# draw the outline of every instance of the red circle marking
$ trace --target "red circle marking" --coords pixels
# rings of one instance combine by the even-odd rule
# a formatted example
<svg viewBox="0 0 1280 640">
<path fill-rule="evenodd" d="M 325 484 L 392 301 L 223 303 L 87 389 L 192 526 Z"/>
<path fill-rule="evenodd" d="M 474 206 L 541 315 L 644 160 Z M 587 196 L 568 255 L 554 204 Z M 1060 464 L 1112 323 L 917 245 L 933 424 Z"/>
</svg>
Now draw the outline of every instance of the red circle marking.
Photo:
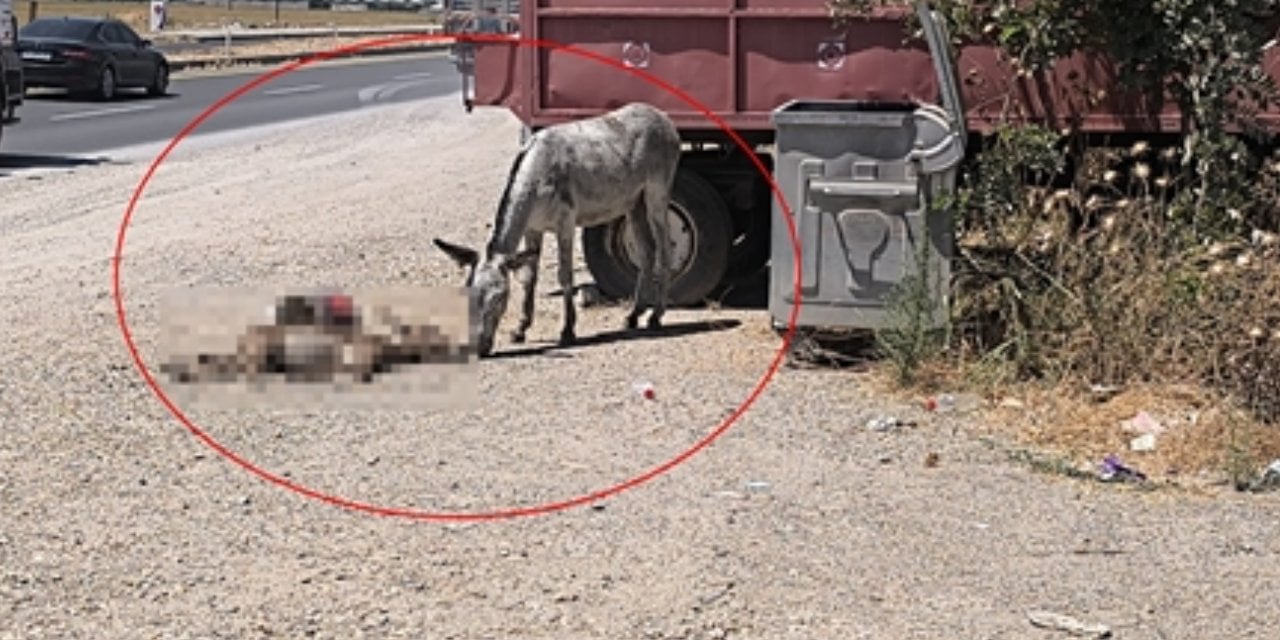
<svg viewBox="0 0 1280 640">
<path fill-rule="evenodd" d="M 791 211 L 780 189 L 762 162 L 731 127 L 704 105 L 674 86 L 639 69 L 633 68 L 599 54 L 547 40 L 494 35 L 439 35 L 409 34 L 370 40 L 321 52 L 281 66 L 258 77 L 219 99 L 185 126 L 166 146 L 148 168 L 130 200 L 120 226 L 112 259 L 112 284 L 118 322 L 130 354 L 148 385 L 168 410 L 195 436 L 224 457 L 263 479 L 307 497 L 341 507 L 376 515 L 440 521 L 477 521 L 545 514 L 594 502 L 644 483 L 674 468 L 710 444 L 738 420 L 760 395 L 782 363 L 794 335 L 801 297 L 800 248 Z M 178 143 L 218 110 L 259 86 L 314 62 L 380 46 L 434 40 L 451 40 L 467 42 L 502 42 L 560 50 L 608 65 L 652 83 L 686 102 L 723 130 L 746 154 L 769 184 L 783 210 L 793 248 L 794 270 L 793 288 L 794 300 L 783 341 L 768 370 L 741 405 L 712 432 L 672 459 L 640 475 L 605 489 L 570 499 L 539 505 L 486 512 L 459 513 L 437 512 L 374 505 L 320 492 L 259 468 L 223 446 L 198 427 L 165 395 L 140 357 L 127 322 L 120 285 L 120 267 L 127 228 L 139 199 L 158 167 Z"/>
</svg>

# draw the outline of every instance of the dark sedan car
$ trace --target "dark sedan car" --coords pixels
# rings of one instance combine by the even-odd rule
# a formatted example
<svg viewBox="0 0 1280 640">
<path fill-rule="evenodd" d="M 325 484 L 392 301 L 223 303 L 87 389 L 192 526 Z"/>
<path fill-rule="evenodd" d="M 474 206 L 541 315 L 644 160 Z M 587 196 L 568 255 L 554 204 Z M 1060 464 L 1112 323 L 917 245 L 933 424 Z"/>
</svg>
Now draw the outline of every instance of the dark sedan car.
<svg viewBox="0 0 1280 640">
<path fill-rule="evenodd" d="M 62 88 L 75 93 L 90 93 L 103 100 L 112 100 L 120 88 L 144 88 L 153 96 L 165 95 L 169 80 L 169 66 L 165 56 L 123 22 L 109 18 L 75 17 L 44 17 L 32 21 L 19 30 L 17 48 L 23 63 L 26 87 Z"/>
</svg>

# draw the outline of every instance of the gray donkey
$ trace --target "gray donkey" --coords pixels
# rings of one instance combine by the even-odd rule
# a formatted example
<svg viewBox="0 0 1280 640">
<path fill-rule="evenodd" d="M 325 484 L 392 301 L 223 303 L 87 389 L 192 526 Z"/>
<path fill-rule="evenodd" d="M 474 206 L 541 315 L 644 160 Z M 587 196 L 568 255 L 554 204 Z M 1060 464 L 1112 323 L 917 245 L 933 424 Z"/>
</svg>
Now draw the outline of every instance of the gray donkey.
<svg viewBox="0 0 1280 640">
<path fill-rule="evenodd" d="M 651 307 L 648 328 L 659 329 L 666 305 L 670 271 L 667 207 L 681 152 L 681 139 L 673 122 L 660 110 L 644 103 L 632 103 L 603 115 L 547 127 L 531 135 L 514 160 L 497 211 L 483 261 L 476 250 L 434 238 L 434 243 L 468 271 L 466 285 L 477 299 L 480 322 L 477 350 L 482 357 L 492 352 L 495 332 L 507 306 L 510 273 L 519 272 L 524 294 L 520 323 L 511 336 L 514 343 L 522 343 L 532 322 L 537 273 L 544 232 L 554 232 L 558 245 L 558 273 L 564 304 L 560 344 L 565 347 L 576 341 L 573 275 L 573 241 L 576 228 L 600 225 L 625 215 L 638 242 L 640 271 L 636 286 L 634 305 L 626 320 L 627 329 L 635 329 L 647 301 Z M 524 240 L 524 250 L 518 251 L 519 241 Z"/>
</svg>

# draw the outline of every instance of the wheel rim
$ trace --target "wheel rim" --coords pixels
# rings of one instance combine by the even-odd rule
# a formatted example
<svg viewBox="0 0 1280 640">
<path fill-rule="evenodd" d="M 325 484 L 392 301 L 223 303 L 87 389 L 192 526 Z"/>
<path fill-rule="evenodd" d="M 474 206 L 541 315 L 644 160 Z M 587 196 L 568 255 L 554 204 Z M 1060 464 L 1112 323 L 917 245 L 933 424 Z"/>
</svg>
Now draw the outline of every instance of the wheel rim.
<svg viewBox="0 0 1280 640">
<path fill-rule="evenodd" d="M 690 222 L 691 217 L 682 205 L 672 202 L 667 209 L 667 219 L 671 237 L 670 263 L 672 280 L 687 272 L 693 261 L 697 237 L 696 230 Z M 634 233 L 624 219 L 616 224 L 614 238 L 615 252 L 638 272 L 639 265 L 635 257 L 640 253 Z"/>
<path fill-rule="evenodd" d="M 164 66 L 160 66 L 157 72 L 157 90 L 162 93 L 167 87 L 168 74 L 167 70 Z"/>
</svg>

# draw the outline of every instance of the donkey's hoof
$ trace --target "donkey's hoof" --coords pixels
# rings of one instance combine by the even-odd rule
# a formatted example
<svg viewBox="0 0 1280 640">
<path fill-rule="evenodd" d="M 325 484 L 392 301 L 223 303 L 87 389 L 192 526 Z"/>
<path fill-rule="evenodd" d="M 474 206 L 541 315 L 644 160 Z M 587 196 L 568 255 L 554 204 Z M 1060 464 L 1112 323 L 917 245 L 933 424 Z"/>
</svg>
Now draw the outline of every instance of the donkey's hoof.
<svg viewBox="0 0 1280 640">
<path fill-rule="evenodd" d="M 575 333 L 571 330 L 566 330 L 561 332 L 559 342 L 559 346 L 572 346 L 576 341 Z"/>
<path fill-rule="evenodd" d="M 523 344 L 526 339 L 526 334 L 521 331 L 513 331 L 510 336 L 512 342 L 516 344 Z"/>
<path fill-rule="evenodd" d="M 662 321 L 661 317 L 652 315 L 647 319 L 647 328 L 651 330 L 658 330 L 662 329 Z"/>
<path fill-rule="evenodd" d="M 626 317 L 625 324 L 625 328 L 628 330 L 635 330 L 638 326 L 638 314 L 631 314 Z"/>
</svg>

